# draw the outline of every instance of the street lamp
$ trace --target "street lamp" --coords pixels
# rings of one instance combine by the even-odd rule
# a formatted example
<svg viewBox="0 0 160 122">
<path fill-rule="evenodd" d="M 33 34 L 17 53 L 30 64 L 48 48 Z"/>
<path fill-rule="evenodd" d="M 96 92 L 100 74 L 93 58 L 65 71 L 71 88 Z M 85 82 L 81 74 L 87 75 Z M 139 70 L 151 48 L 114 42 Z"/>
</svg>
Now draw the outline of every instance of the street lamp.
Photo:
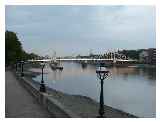
<svg viewBox="0 0 160 122">
<path fill-rule="evenodd" d="M 17 74 L 18 68 L 18 62 L 15 63 L 16 72 Z"/>
<path fill-rule="evenodd" d="M 24 61 L 19 62 L 21 63 L 21 77 L 25 76 L 24 75 L 23 69 Z"/>
<path fill-rule="evenodd" d="M 100 117 L 105 117 L 103 116 L 105 112 L 104 111 L 104 100 L 103 91 L 103 87 L 104 79 L 107 78 L 107 77 L 109 73 L 110 72 L 106 70 L 106 68 L 101 65 L 100 65 L 99 69 L 96 70 L 97 76 L 99 78 L 101 82 L 101 86 L 100 99 L 100 104 L 99 108 L 100 106 L 99 111 Z"/>
<path fill-rule="evenodd" d="M 45 66 L 45 63 L 41 63 L 42 73 L 42 77 L 40 85 L 40 92 L 46 92 L 46 90 L 43 78 L 43 70 Z"/>
</svg>

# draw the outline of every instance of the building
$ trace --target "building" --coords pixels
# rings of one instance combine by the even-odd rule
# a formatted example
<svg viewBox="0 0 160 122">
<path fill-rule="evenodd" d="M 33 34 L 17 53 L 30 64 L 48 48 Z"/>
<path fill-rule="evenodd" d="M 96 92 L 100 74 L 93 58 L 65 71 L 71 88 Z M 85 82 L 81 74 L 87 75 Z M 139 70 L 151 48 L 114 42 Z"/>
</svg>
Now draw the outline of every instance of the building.
<svg viewBox="0 0 160 122">
<path fill-rule="evenodd" d="M 147 50 L 143 50 L 139 55 L 139 59 L 140 63 L 147 63 L 148 59 L 148 54 Z"/>
<path fill-rule="evenodd" d="M 155 65 L 156 63 L 156 49 L 154 48 L 148 48 L 150 49 L 146 49 L 142 50 L 142 51 L 139 55 L 139 61 L 142 63 L 151 64 Z"/>
<path fill-rule="evenodd" d="M 148 63 L 151 64 L 156 64 L 156 49 L 154 48 L 149 48 L 148 51 Z"/>
</svg>

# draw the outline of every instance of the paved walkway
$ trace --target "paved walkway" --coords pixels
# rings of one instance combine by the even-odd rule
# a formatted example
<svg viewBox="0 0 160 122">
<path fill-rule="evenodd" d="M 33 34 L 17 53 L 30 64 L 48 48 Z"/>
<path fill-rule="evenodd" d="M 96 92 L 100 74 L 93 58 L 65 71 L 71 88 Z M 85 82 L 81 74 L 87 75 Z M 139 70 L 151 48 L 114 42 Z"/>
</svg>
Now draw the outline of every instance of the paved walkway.
<svg viewBox="0 0 160 122">
<path fill-rule="evenodd" d="M 27 118 L 27 117 L 32 118 L 46 118 L 53 117 L 53 115 L 52 115 L 36 101 L 34 97 L 22 86 L 21 85 L 17 80 L 14 75 L 11 71 L 6 71 L 5 74 L 5 87 L 6 85 L 5 92 L 5 116 L 8 117 L 14 118 L 18 117 Z"/>
</svg>

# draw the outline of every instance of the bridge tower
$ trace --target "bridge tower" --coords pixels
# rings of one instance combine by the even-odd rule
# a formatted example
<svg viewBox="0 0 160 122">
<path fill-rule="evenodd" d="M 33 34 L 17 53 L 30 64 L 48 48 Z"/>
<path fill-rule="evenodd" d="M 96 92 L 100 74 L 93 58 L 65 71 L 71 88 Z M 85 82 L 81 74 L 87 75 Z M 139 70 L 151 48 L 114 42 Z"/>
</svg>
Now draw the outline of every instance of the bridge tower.
<svg viewBox="0 0 160 122">
<path fill-rule="evenodd" d="M 52 59 L 52 62 L 55 63 L 56 61 L 56 51 L 54 51 Z"/>
<path fill-rule="evenodd" d="M 115 65 L 116 61 L 116 54 L 117 53 L 113 52 L 113 62 Z"/>
</svg>

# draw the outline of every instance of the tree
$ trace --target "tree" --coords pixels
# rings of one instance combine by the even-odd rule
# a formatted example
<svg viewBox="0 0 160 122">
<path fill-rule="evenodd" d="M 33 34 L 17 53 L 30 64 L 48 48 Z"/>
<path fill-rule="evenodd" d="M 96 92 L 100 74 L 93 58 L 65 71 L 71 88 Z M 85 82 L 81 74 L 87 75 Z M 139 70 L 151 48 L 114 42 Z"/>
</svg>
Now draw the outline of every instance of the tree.
<svg viewBox="0 0 160 122">
<path fill-rule="evenodd" d="M 118 52 L 122 54 L 123 54 L 129 58 L 133 59 L 137 59 L 138 60 L 139 59 L 139 55 L 142 50 L 141 49 L 139 50 L 123 50 Z"/>
<path fill-rule="evenodd" d="M 7 65 L 12 64 L 16 62 L 16 60 L 20 60 L 22 57 L 22 53 L 23 51 L 22 46 L 19 40 L 18 39 L 17 35 L 16 34 L 16 33 L 10 31 L 6 31 L 5 34 L 5 54 L 6 52 L 5 57 L 6 63 Z"/>
<path fill-rule="evenodd" d="M 24 51 L 22 45 L 17 36 L 15 32 L 7 31 L 5 33 L 5 57 L 6 65 L 11 65 L 17 62 L 17 61 L 31 59 L 37 57 L 35 58 L 39 57 L 39 56 L 33 53 L 28 54 L 28 53 Z"/>
</svg>

